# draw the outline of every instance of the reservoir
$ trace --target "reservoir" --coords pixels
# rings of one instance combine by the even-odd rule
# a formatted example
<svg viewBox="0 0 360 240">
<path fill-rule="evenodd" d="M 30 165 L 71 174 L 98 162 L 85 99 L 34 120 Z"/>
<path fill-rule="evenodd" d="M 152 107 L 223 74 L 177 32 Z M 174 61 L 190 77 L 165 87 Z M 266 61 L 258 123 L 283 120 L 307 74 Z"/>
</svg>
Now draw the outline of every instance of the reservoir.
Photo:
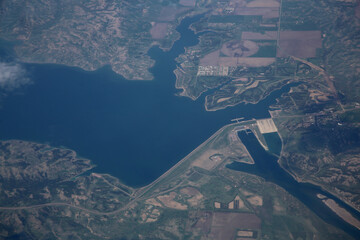
<svg viewBox="0 0 360 240">
<path fill-rule="evenodd" d="M 190 24 L 197 21 L 201 15 L 184 19 L 177 29 L 182 37 L 175 42 L 170 51 L 163 51 L 157 47 L 150 49 L 149 54 L 156 62 L 151 71 L 154 76 L 154 81 L 129 81 L 116 74 L 107 66 L 93 72 L 83 71 L 77 68 L 55 65 L 24 64 L 33 84 L 31 84 L 7 93 L 0 101 L 0 139 L 19 139 L 47 143 L 53 146 L 73 149 L 81 156 L 89 159 L 98 166 L 93 171 L 113 175 L 126 184 L 135 187 L 149 184 L 184 157 L 232 119 L 242 117 L 246 119 L 269 117 L 268 109 L 282 93 L 289 91 L 290 85 L 271 93 L 267 98 L 255 105 L 243 104 L 213 112 L 207 112 L 204 107 L 204 95 L 196 101 L 176 95 L 174 71 L 176 67 L 175 58 L 184 52 L 184 48 L 198 43 L 197 36 L 188 28 Z M 256 174 L 283 187 L 314 211 L 321 217 L 330 213 L 331 218 L 328 222 L 340 227 L 347 232 L 358 234 L 354 229 L 350 227 L 328 209 L 316 201 L 315 192 L 322 193 L 320 189 L 312 186 L 303 188 L 303 184 L 298 183 L 281 169 L 274 160 L 265 162 L 271 166 L 263 165 L 264 161 L 253 156 L 256 162 L 255 166 L 243 165 L 232 165 L 231 168 Z M 7 58 L 6 54 L 2 50 L 2 58 Z M 274 148 L 274 153 L 278 153 L 279 149 Z M 250 146 L 244 140 L 245 146 Z"/>
<path fill-rule="evenodd" d="M 184 47 L 198 44 L 197 36 L 188 28 L 190 24 L 199 20 L 201 15 L 184 19 L 177 29 L 181 34 L 181 38 L 175 43 L 170 51 L 165 52 L 156 46 L 149 50 L 149 55 L 157 62 L 151 70 L 154 76 L 153 81 L 129 81 L 116 74 L 107 66 L 93 72 L 87 72 L 80 69 L 57 65 L 41 64 L 24 64 L 33 83 L 9 93 L 1 99 L 0 118 L 0 139 L 20 139 L 50 144 L 57 147 L 61 146 L 75 150 L 80 156 L 91 159 L 97 166 L 94 171 L 114 175 L 126 184 L 133 186 L 142 186 L 150 183 L 175 164 L 232 119 L 242 117 L 246 119 L 269 117 L 268 108 L 284 92 L 289 91 L 289 86 L 275 92 L 257 105 L 241 105 L 214 112 L 207 112 L 204 107 L 204 95 L 196 101 L 183 97 L 177 96 L 178 91 L 175 87 L 175 76 L 173 72 L 176 67 L 175 58 L 184 52 Z"/>
</svg>

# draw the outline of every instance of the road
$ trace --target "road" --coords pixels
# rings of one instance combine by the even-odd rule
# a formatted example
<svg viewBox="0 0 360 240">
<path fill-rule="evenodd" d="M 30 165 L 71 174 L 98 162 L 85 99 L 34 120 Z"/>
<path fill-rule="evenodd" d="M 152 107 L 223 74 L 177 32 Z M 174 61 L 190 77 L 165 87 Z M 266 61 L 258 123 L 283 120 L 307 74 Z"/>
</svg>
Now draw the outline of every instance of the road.
<svg viewBox="0 0 360 240">
<path fill-rule="evenodd" d="M 63 203 L 59 202 L 55 203 L 47 203 L 28 206 L 10 207 L 0 207 L 0 211 L 4 211 L 25 210 L 38 208 L 49 207 L 64 206 L 73 208 L 87 212 L 96 215 L 104 215 L 108 216 L 113 215 L 126 210 L 133 204 L 137 201 L 143 200 L 142 196 L 148 192 L 154 186 L 160 182 L 165 179 L 180 166 L 189 159 L 190 156 L 208 143 L 216 136 L 220 134 L 226 128 L 232 125 L 235 125 L 235 123 L 224 126 L 220 129 L 209 138 L 184 158 L 181 160 L 152 183 L 142 188 L 138 189 L 131 200 L 126 204 L 122 207 L 116 210 L 108 212 L 103 212 L 95 210 L 85 208 L 67 203 Z"/>
</svg>

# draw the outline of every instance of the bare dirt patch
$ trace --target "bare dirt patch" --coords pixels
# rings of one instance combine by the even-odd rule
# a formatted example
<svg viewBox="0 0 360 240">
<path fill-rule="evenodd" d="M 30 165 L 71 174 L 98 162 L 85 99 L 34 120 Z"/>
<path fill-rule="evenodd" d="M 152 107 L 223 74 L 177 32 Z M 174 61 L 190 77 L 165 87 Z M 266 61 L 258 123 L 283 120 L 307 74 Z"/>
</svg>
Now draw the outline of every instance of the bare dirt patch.
<svg viewBox="0 0 360 240">
<path fill-rule="evenodd" d="M 330 100 L 329 96 L 325 93 L 315 89 L 309 89 L 309 97 L 318 104 L 324 102 L 325 102 Z"/>
<path fill-rule="evenodd" d="M 219 164 L 222 160 L 221 156 L 217 155 L 218 151 L 213 150 L 209 150 L 205 152 L 200 156 L 198 157 L 196 161 L 194 161 L 192 165 L 195 166 L 208 170 L 210 170 L 212 169 Z M 215 154 L 215 157 L 211 157 L 214 156 Z"/>
<path fill-rule="evenodd" d="M 140 223 L 147 222 L 153 222 L 157 221 L 159 216 L 160 216 L 160 212 L 159 209 L 153 208 L 153 206 L 149 206 L 140 214 L 141 220 L 139 220 Z"/>
<path fill-rule="evenodd" d="M 218 66 L 219 64 L 219 60 L 220 50 L 218 50 L 213 52 L 212 52 L 206 55 L 201 59 L 200 60 L 200 65 L 211 66 Z"/>
<path fill-rule="evenodd" d="M 283 57 L 294 56 L 300 58 L 310 58 L 316 56 L 316 49 L 322 47 L 321 31 L 280 31 L 279 49 L 277 52 L 277 57 Z"/>
<path fill-rule="evenodd" d="M 187 199 L 187 201 L 192 207 L 201 205 L 203 197 L 203 195 L 196 189 L 191 187 L 187 187 L 180 190 L 180 192 L 190 198 Z"/>
<path fill-rule="evenodd" d="M 237 236 L 242 237 L 252 237 L 253 236 L 253 232 L 251 231 L 238 231 L 237 234 Z"/>
<path fill-rule="evenodd" d="M 247 197 L 253 195 L 253 193 L 245 190 L 243 189 L 239 189 L 239 190 L 243 195 Z"/>
<path fill-rule="evenodd" d="M 157 197 L 159 201 L 160 201 L 167 207 L 176 209 L 181 210 L 185 210 L 187 209 L 187 205 L 182 204 L 174 200 L 177 195 L 175 192 L 171 192 L 170 194 L 166 195 L 159 196 Z"/>
<path fill-rule="evenodd" d="M 227 97 L 223 98 L 219 98 L 217 101 L 217 103 L 220 103 L 228 100 L 232 98 L 230 97 Z"/>
<path fill-rule="evenodd" d="M 147 204 L 159 207 L 162 207 L 162 204 L 157 201 L 156 199 L 152 198 L 150 199 L 148 199 L 144 202 Z"/>
<path fill-rule="evenodd" d="M 161 39 L 165 38 L 167 33 L 169 23 L 153 23 L 152 27 L 150 31 L 151 35 L 153 39 Z"/>
<path fill-rule="evenodd" d="M 355 218 L 347 211 L 343 208 L 338 205 L 334 200 L 330 199 L 325 199 L 327 200 L 322 200 L 326 205 L 340 217 L 347 222 L 357 228 L 360 229 L 360 221 Z"/>
<path fill-rule="evenodd" d="M 263 204 L 263 200 L 261 196 L 251 196 L 253 197 L 249 197 L 247 200 L 253 205 L 258 206 L 262 206 Z"/>
<path fill-rule="evenodd" d="M 157 219 L 155 218 L 148 218 L 146 221 L 146 223 L 149 223 L 157 221 Z"/>
<path fill-rule="evenodd" d="M 273 207 L 274 211 L 278 212 L 279 213 L 285 212 L 286 210 L 286 208 L 282 205 L 280 204 L 279 200 L 275 199 L 274 202 Z"/>
</svg>

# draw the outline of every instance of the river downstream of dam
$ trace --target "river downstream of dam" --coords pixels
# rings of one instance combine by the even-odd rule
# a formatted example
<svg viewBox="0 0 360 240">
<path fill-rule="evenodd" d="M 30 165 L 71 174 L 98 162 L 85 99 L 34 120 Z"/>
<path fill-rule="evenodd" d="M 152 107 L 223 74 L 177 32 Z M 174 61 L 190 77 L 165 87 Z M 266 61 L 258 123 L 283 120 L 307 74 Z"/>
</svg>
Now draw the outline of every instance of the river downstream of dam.
<svg viewBox="0 0 360 240">
<path fill-rule="evenodd" d="M 326 192 L 319 187 L 309 183 L 302 183 L 297 181 L 277 163 L 278 157 L 268 152 L 262 147 L 253 133 L 248 133 L 244 131 L 239 131 L 238 136 L 247 149 L 249 153 L 252 157 L 255 163 L 254 165 L 247 164 L 236 162 L 228 165 L 227 167 L 232 170 L 241 171 L 256 175 L 261 177 L 280 186 L 302 202 L 310 209 L 320 217 L 327 222 L 342 229 L 346 232 L 357 238 L 360 237 L 360 230 L 347 223 L 338 216 L 328 207 L 324 203 L 317 195 L 320 194 L 325 197 L 334 200 L 341 207 L 345 209 L 355 218 L 360 219 L 360 215 L 359 212 L 349 206 L 336 197 Z"/>
</svg>

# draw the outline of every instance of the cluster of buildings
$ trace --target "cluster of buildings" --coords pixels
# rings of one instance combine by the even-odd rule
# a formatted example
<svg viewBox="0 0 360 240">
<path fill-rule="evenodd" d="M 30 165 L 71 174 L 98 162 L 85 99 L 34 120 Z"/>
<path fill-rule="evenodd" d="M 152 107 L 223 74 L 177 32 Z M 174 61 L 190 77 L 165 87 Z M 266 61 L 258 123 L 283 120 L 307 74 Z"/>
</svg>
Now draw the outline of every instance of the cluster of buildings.
<svg viewBox="0 0 360 240">
<path fill-rule="evenodd" d="M 229 71 L 229 67 L 227 66 L 201 66 L 201 64 L 198 68 L 197 76 L 228 76 Z"/>
</svg>

